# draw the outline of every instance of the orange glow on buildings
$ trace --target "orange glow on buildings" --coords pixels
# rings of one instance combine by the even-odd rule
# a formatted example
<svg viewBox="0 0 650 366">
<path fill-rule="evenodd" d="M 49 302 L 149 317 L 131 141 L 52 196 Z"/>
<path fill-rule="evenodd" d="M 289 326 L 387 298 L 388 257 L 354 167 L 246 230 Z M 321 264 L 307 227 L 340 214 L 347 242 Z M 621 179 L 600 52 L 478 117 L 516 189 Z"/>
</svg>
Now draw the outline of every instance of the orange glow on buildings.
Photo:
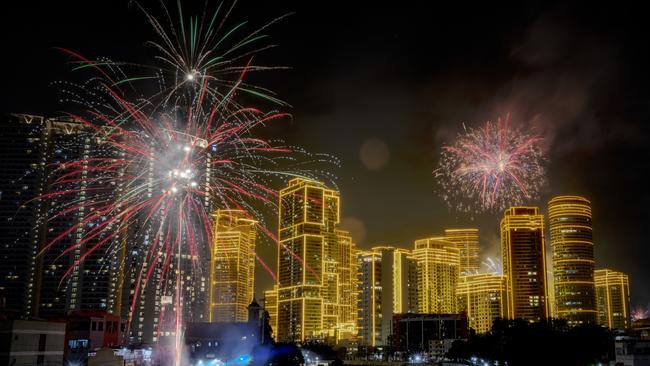
<svg viewBox="0 0 650 366">
<path fill-rule="evenodd" d="M 538 211 L 538 207 L 510 207 L 505 213 L 501 223 L 501 246 L 503 269 L 503 274 L 507 277 L 508 309 L 508 319 L 522 318 L 531 321 L 539 321 L 549 318 L 549 305 L 547 297 L 546 262 L 544 242 L 544 218 Z"/>
<path fill-rule="evenodd" d="M 553 256 L 554 289 L 556 316 L 567 320 L 569 325 L 575 325 L 596 322 L 596 301 L 594 279 L 594 253 L 592 231 L 591 203 L 587 199 L 577 196 L 557 196 L 550 200 L 548 207 L 550 238 Z"/>
<path fill-rule="evenodd" d="M 210 302 L 209 322 L 244 322 L 248 320 L 248 312 L 247 307 L 253 298 L 255 257 L 256 227 L 256 221 L 247 218 L 245 212 L 240 210 L 218 210 L 214 215 L 214 236 L 211 263 Z"/>
</svg>

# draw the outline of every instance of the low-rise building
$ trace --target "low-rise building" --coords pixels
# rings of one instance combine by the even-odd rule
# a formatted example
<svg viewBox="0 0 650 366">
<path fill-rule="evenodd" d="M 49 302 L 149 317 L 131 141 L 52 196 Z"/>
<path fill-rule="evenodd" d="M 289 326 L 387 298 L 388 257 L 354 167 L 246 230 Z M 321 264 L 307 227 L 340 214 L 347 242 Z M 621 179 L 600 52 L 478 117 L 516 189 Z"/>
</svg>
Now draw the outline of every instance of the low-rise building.
<svg viewBox="0 0 650 366">
<path fill-rule="evenodd" d="M 121 320 L 120 317 L 100 311 L 78 311 L 72 313 L 66 317 L 59 319 L 67 323 L 67 327 L 65 337 L 65 360 L 71 364 L 85 364 L 89 358 L 94 357 L 95 353 L 103 347 L 108 347 L 115 348 L 125 343 L 126 329 L 126 322 Z"/>
<path fill-rule="evenodd" d="M 458 314 L 394 314 L 393 319 L 392 339 L 394 351 L 411 353 L 418 352 L 425 353 L 432 357 L 438 356 L 442 349 L 444 350 L 452 342 L 444 342 L 459 339 L 466 339 L 469 333 L 467 316 L 465 312 Z"/>
<path fill-rule="evenodd" d="M 190 364 L 203 364 L 207 362 L 233 364 L 247 364 L 255 352 L 262 346 L 273 343 L 268 313 L 254 300 L 248 307 L 248 322 L 239 322 L 187 323 L 184 336 Z"/>
<path fill-rule="evenodd" d="M 632 324 L 632 329 L 635 335 L 643 339 L 650 339 L 650 318 L 646 318 L 644 319 L 638 319 L 633 321 Z"/>
<path fill-rule="evenodd" d="M 66 330 L 66 326 L 65 322 L 42 321 L 30 320 L 5 320 L 0 322 L 0 365 L 43 365 L 52 366 L 63 365 L 64 351 L 64 345 Z"/>
<path fill-rule="evenodd" d="M 650 366 L 650 340 L 628 337 L 617 337 L 615 341 L 615 366 Z"/>
</svg>

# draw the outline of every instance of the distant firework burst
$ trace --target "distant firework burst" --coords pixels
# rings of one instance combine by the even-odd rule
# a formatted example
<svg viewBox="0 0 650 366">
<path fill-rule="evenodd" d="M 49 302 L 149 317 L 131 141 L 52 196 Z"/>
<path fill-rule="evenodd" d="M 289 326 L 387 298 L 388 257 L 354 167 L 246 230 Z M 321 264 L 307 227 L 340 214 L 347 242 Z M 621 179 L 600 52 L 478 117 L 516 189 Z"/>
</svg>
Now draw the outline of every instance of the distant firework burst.
<svg viewBox="0 0 650 366">
<path fill-rule="evenodd" d="M 633 321 L 641 320 L 650 318 L 650 305 L 646 308 L 640 307 L 635 307 L 631 312 L 631 317 Z"/>
<path fill-rule="evenodd" d="M 488 121 L 480 128 L 465 128 L 452 145 L 443 146 L 438 168 L 433 172 L 441 188 L 441 195 L 451 208 L 465 212 L 475 212 L 501 210 L 513 205 L 523 204 L 538 197 L 546 183 L 545 160 L 541 145 L 542 137 L 510 126 L 508 116 L 503 120 L 499 117 L 496 124 Z"/>
<path fill-rule="evenodd" d="M 70 216 L 78 217 L 71 226 L 49 239 L 41 254 L 74 236 L 61 255 L 73 254 L 74 261 L 61 280 L 67 281 L 87 258 L 99 255 L 115 256 L 124 251 L 125 242 L 138 242 L 136 282 L 130 297 L 131 316 L 146 283 L 157 281 L 156 287 L 173 299 L 176 311 L 172 321 L 179 350 L 184 296 L 181 292 L 182 257 L 188 259 L 197 276 L 202 276 L 200 263 L 210 258 L 212 212 L 216 209 L 238 209 L 260 222 L 259 230 L 272 240 L 278 240 L 264 225 L 266 209 L 276 210 L 277 188 L 289 178 L 300 177 L 332 181 L 331 173 L 319 167 L 337 165 L 339 161 L 327 155 L 315 154 L 267 137 L 269 125 L 290 120 L 290 115 L 273 110 L 266 111 L 251 102 L 264 102 L 275 107 L 287 105 L 266 89 L 244 83 L 248 72 L 271 69 L 253 65 L 253 55 L 272 46 L 257 44 L 267 36 L 262 33 L 270 23 L 236 38 L 245 28 L 245 22 L 225 27 L 232 7 L 222 4 L 213 12 L 185 20 L 178 1 L 178 22 L 173 21 L 169 10 L 163 6 L 165 17 L 162 22 L 142 9 L 160 39 L 152 45 L 156 54 L 149 65 L 106 60 L 91 60 L 72 50 L 61 49 L 70 58 L 76 72 L 87 73 L 82 82 L 58 82 L 64 101 L 82 107 L 69 115 L 71 123 L 78 132 L 76 138 L 64 152 L 58 151 L 64 157 L 50 169 L 50 191 L 38 198 L 49 203 L 48 213 L 41 220 L 48 221 Z M 275 278 L 270 268 L 258 257 L 258 261 Z"/>
</svg>

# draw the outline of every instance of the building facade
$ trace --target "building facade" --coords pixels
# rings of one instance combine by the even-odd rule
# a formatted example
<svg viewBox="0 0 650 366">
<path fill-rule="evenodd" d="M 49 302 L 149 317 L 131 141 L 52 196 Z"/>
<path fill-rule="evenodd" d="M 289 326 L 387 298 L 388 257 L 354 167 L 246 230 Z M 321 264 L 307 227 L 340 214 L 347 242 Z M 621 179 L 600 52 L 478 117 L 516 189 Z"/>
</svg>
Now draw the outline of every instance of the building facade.
<svg viewBox="0 0 650 366">
<path fill-rule="evenodd" d="M 356 250 L 348 233 L 338 229 L 339 219 L 339 193 L 326 187 L 323 183 L 299 178 L 290 181 L 287 187 L 281 190 L 279 196 L 278 284 L 278 297 L 277 336 L 279 341 L 292 341 L 301 342 L 312 339 L 319 339 L 331 342 L 356 338 L 357 315 Z"/>
<path fill-rule="evenodd" d="M 89 354 L 99 351 L 102 347 L 108 347 L 115 348 L 125 343 L 126 320 L 123 320 L 118 316 L 99 311 L 75 311 L 64 317 L 57 319 L 66 323 L 65 346 L 65 358 L 66 364 L 73 365 L 83 365 L 88 363 Z"/>
<path fill-rule="evenodd" d="M 631 323 L 630 310 L 630 298 L 629 279 L 627 274 L 609 269 L 597 269 L 594 273 L 596 290 L 596 294 L 598 317 L 598 324 L 614 329 L 620 329 L 622 330 L 630 328 Z"/>
<path fill-rule="evenodd" d="M 166 215 L 155 215 L 148 219 L 146 212 L 132 221 L 128 228 L 124 266 L 124 284 L 122 314 L 132 320 L 129 329 L 129 342 L 136 343 L 174 342 L 177 314 L 183 323 L 208 321 L 210 312 L 211 240 L 203 226 L 212 224 L 205 221 L 198 208 L 184 213 L 180 212 L 182 205 L 170 203 Z M 146 192 L 148 198 L 154 197 L 155 181 L 163 177 L 167 179 L 178 171 L 182 172 L 191 167 L 193 178 L 202 180 L 196 184 L 203 192 L 204 199 L 196 204 L 202 204 L 201 210 L 207 213 L 215 212 L 215 204 L 208 187 L 215 174 L 211 166 L 212 153 L 206 141 L 180 131 L 164 130 L 164 135 L 155 139 L 143 137 L 152 141 L 149 147 L 151 157 L 136 168 L 144 170 L 137 181 Z M 186 222 L 195 225 L 190 231 L 185 227 L 171 224 L 167 217 L 186 216 Z M 179 149 L 170 149 L 164 165 L 154 157 L 156 153 L 174 144 Z M 173 242 L 174 250 L 168 250 L 159 243 Z M 176 301 L 177 297 L 183 298 L 182 302 Z M 179 282 L 181 291 L 176 290 Z"/>
<path fill-rule="evenodd" d="M 416 262 L 418 305 L 418 313 L 455 313 L 457 309 L 456 287 L 459 278 L 460 264 L 460 251 L 456 245 L 442 237 L 433 237 L 415 241 L 415 247 L 413 251 L 413 257 Z"/>
<path fill-rule="evenodd" d="M 359 251 L 358 259 L 359 293 L 359 343 L 368 346 L 380 346 L 388 344 L 388 337 L 391 332 L 391 322 L 394 314 L 409 313 L 417 313 L 416 270 L 415 262 L 408 250 L 387 246 L 379 246 L 367 251 Z"/>
<path fill-rule="evenodd" d="M 210 307 L 209 322 L 248 322 L 248 312 L 247 308 L 253 298 L 254 286 L 255 264 L 256 221 L 248 218 L 243 210 L 217 210 L 214 216 L 214 221 L 211 263 L 210 298 Z"/>
<path fill-rule="evenodd" d="M 64 365 L 64 349 L 66 334 L 66 322 L 57 322 L 26 320 L 4 320 L 0 322 L 0 364 L 5 365 L 47 365 L 55 366 Z"/>
<path fill-rule="evenodd" d="M 512 207 L 505 211 L 505 215 L 501 221 L 501 246 L 503 269 L 503 273 L 506 277 L 508 304 L 508 319 L 522 318 L 533 322 L 547 319 L 549 315 L 549 305 L 547 296 L 546 262 L 544 236 L 544 219 L 536 207 Z"/>
<path fill-rule="evenodd" d="M 121 185 L 109 186 L 97 184 L 97 174 L 86 163 L 90 156 L 114 156 L 118 153 L 96 138 L 93 132 L 82 123 L 66 117 L 53 118 L 16 114 L 2 121 L 4 146 L 8 146 L 7 166 L 2 172 L 0 195 L 0 255 L 2 272 L 9 274 L 0 278 L 0 308 L 3 312 L 22 316 L 57 317 L 76 310 L 119 311 L 121 304 L 121 289 L 119 280 L 121 272 L 122 252 L 106 255 L 113 243 L 106 243 L 108 239 L 105 233 L 117 229 L 109 225 L 99 233 L 93 230 L 106 218 L 100 215 L 81 224 L 81 220 L 87 215 L 87 210 L 100 195 L 106 197 L 119 192 Z M 78 166 L 71 173 L 62 168 L 63 164 L 72 162 Z"/>
<path fill-rule="evenodd" d="M 577 196 L 558 196 L 550 200 L 548 206 L 548 213 L 551 245 L 553 257 L 554 291 L 555 296 L 556 316 L 567 320 L 569 325 L 576 325 L 586 323 L 596 323 L 597 314 L 596 307 L 596 298 L 594 280 L 594 254 L 592 230 L 592 213 L 590 200 Z"/>
<path fill-rule="evenodd" d="M 393 318 L 393 332 L 392 345 L 394 350 L 402 352 L 415 353 L 427 352 L 435 355 L 437 350 L 445 346 L 450 347 L 453 341 L 459 339 L 468 339 L 469 332 L 466 314 L 462 313 L 438 314 L 419 314 L 396 314 Z"/>
<path fill-rule="evenodd" d="M 485 333 L 491 330 L 493 321 L 498 318 L 505 318 L 508 313 L 508 303 L 506 287 L 506 276 L 490 273 L 460 276 L 456 292 L 458 300 L 459 311 L 466 311 L 470 329 L 474 329 L 477 333 Z"/>
<path fill-rule="evenodd" d="M 446 229 L 444 235 L 447 241 L 455 244 L 458 248 L 460 252 L 460 275 L 468 274 L 466 275 L 477 273 L 480 268 L 479 245 L 479 229 Z"/>
<path fill-rule="evenodd" d="M 45 179 L 44 168 L 47 163 L 47 140 L 49 132 L 44 117 L 24 115 L 3 116 L 1 123 L 3 133 L 0 137 L 0 142 L 5 149 L 3 168 L 0 172 L 0 264 L 0 272 L 4 275 L 0 276 L 0 311 L 26 317 L 32 315 L 35 309 L 36 256 L 41 245 L 38 230 L 35 229 L 41 208 L 40 200 L 30 201 L 35 197 L 42 193 L 45 188 Z"/>
</svg>

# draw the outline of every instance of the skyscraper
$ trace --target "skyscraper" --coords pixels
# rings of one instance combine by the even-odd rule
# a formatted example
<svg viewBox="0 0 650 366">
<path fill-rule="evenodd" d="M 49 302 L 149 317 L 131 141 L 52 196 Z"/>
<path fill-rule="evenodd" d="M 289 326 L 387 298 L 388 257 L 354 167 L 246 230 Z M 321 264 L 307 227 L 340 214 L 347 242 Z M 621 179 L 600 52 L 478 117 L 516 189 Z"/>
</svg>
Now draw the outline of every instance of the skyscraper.
<svg viewBox="0 0 650 366">
<path fill-rule="evenodd" d="M 394 314 L 413 312 L 417 312 L 416 273 L 415 263 L 408 250 L 385 246 L 380 246 L 367 251 L 360 251 L 358 256 L 359 268 L 359 341 L 361 345 L 376 346 L 387 345 L 387 338 L 391 331 L 391 323 Z"/>
<path fill-rule="evenodd" d="M 124 285 L 122 314 L 132 320 L 129 335 L 131 342 L 156 343 L 167 337 L 174 338 L 176 329 L 175 320 L 178 314 L 183 323 L 208 321 L 210 311 L 211 239 L 200 225 L 209 225 L 197 211 L 192 211 L 191 216 L 185 220 L 198 226 L 191 233 L 181 226 L 165 224 L 165 218 L 161 215 L 155 215 L 144 225 L 148 213 L 144 213 L 129 225 L 128 239 L 124 269 Z M 214 179 L 215 169 L 212 169 L 212 149 L 206 149 L 207 141 L 180 131 L 165 130 L 165 136 L 178 145 L 178 153 L 170 153 L 167 164 L 159 164 L 154 156 L 155 146 L 150 147 L 151 157 L 142 172 L 130 172 L 139 176 L 137 181 L 147 193 L 148 197 L 152 197 L 156 179 L 168 175 L 170 166 L 182 166 L 185 161 L 185 147 L 198 146 L 197 154 L 192 156 L 193 175 L 205 180 L 206 184 L 198 185 L 203 192 L 204 200 L 200 203 L 204 212 L 215 212 L 213 196 L 208 190 L 210 180 Z M 157 245 L 165 242 L 167 235 L 178 238 L 179 244 L 173 252 L 166 250 L 164 245 Z M 143 273 L 148 274 L 147 281 L 141 281 Z M 152 139 L 152 144 L 162 143 L 158 140 Z M 150 252 L 154 259 L 146 260 Z M 180 291 L 177 291 L 177 283 L 180 283 Z M 179 208 L 171 203 L 170 208 Z M 178 297 L 183 302 L 175 301 Z M 162 234 L 166 230 L 170 234 Z M 177 215 L 178 211 L 171 214 Z"/>
<path fill-rule="evenodd" d="M 323 183 L 300 178 L 291 179 L 288 186 L 280 191 L 279 200 L 278 283 L 278 302 L 277 333 L 279 341 L 302 341 L 310 339 L 325 339 L 329 341 L 337 341 L 343 338 L 356 337 L 357 306 L 356 273 L 356 252 L 349 234 L 338 229 L 339 219 L 339 193 L 326 187 Z"/>
<path fill-rule="evenodd" d="M 413 257 L 416 261 L 417 273 L 418 309 L 420 313 L 455 313 L 457 309 L 456 288 L 459 276 L 460 262 L 460 251 L 456 245 L 442 237 L 433 237 L 415 241 L 415 247 L 413 251 Z"/>
<path fill-rule="evenodd" d="M 358 331 L 358 264 L 357 260 L 358 250 L 353 243 L 351 235 L 346 231 L 340 230 L 336 230 L 336 234 L 338 238 L 337 248 L 331 252 L 331 260 L 338 263 L 330 267 L 328 285 L 330 294 L 337 294 L 331 301 L 336 304 L 334 307 L 338 313 L 336 320 L 329 323 L 329 334 L 337 342 L 342 340 L 352 342 L 357 341 Z"/>
<path fill-rule="evenodd" d="M 576 325 L 584 323 L 595 323 L 597 318 L 594 278 L 594 254 L 592 234 L 591 202 L 580 196 L 558 196 L 551 199 L 548 205 L 548 210 L 551 244 L 553 256 L 553 265 L 556 311 L 559 318 L 566 319 L 569 325 Z"/>
<path fill-rule="evenodd" d="M 455 244 L 460 251 L 460 275 L 477 273 L 480 267 L 479 250 L 479 229 L 445 229 L 445 236 L 446 240 Z"/>
<path fill-rule="evenodd" d="M 549 313 L 549 306 L 547 296 L 546 263 L 544 241 L 544 220 L 537 207 L 512 207 L 507 209 L 501 222 L 501 244 L 503 272 L 507 279 L 508 311 L 508 319 L 521 318 L 531 321 L 538 321 L 546 319 Z"/>
<path fill-rule="evenodd" d="M 608 269 L 597 269 L 595 272 L 595 279 L 598 319 L 598 324 L 614 329 L 628 329 L 631 323 L 630 318 L 630 295 L 628 274 Z"/>
<path fill-rule="evenodd" d="M 90 310 L 114 313 L 119 309 L 119 275 L 124 251 L 111 249 L 120 247 L 120 233 L 104 245 L 99 245 L 113 231 L 121 232 L 120 223 L 111 223 L 99 232 L 92 231 L 106 220 L 106 216 L 100 216 L 80 225 L 87 215 L 89 208 L 99 200 L 115 196 L 123 184 L 110 185 L 100 184 L 98 173 L 88 168 L 87 158 L 94 156 L 116 157 L 119 152 L 95 136 L 95 132 L 81 122 L 60 118 L 46 121 L 49 136 L 48 163 L 44 169 L 46 192 L 67 190 L 71 193 L 50 196 L 42 204 L 41 222 L 39 226 L 43 249 L 46 245 L 53 244 L 39 256 L 37 262 L 37 288 L 38 316 L 46 317 L 63 315 L 75 310 Z M 70 183 L 55 183 L 66 173 L 59 167 L 72 161 L 77 162 L 81 168 Z M 73 203 L 84 202 L 83 206 L 75 208 Z M 66 215 L 57 215 L 65 209 Z M 83 256 L 83 260 L 76 264 Z"/>
<path fill-rule="evenodd" d="M 120 186 L 102 186 L 96 183 L 94 172 L 83 163 L 88 157 L 101 152 L 104 157 L 118 153 L 95 138 L 93 132 L 83 124 L 70 118 L 47 118 L 22 114 L 11 116 L 1 124 L 7 133 L 2 136 L 10 155 L 4 157 L 6 164 L 0 184 L 0 212 L 3 218 L 0 228 L 0 256 L 3 276 L 0 280 L 0 308 L 4 312 L 43 317 L 60 316 L 75 310 L 97 310 L 115 312 L 120 306 L 120 267 L 122 251 L 107 257 L 110 245 L 97 246 L 105 237 L 100 234 L 87 238 L 88 233 L 105 218 L 103 216 L 79 226 L 87 207 L 78 206 L 78 202 L 91 204 L 98 194 L 110 194 L 119 191 Z M 59 165 L 75 160 L 79 166 L 73 178 L 67 178 L 70 183 L 55 182 L 64 174 Z M 46 201 L 36 198 L 54 191 L 69 191 L 64 194 L 52 194 Z M 83 262 L 73 265 L 80 258 L 84 258 Z M 107 225 L 106 230 L 118 229 Z M 115 240 L 122 240 L 118 235 Z"/>
<path fill-rule="evenodd" d="M 508 312 L 507 308 L 508 304 L 506 286 L 506 277 L 502 275 L 490 273 L 461 276 L 457 287 L 457 292 L 459 311 L 466 311 L 470 327 L 474 329 L 478 333 L 484 333 L 490 331 L 494 319 L 506 317 Z"/>
<path fill-rule="evenodd" d="M 247 307 L 253 299 L 254 287 L 255 250 L 256 232 L 256 221 L 247 217 L 243 210 L 217 210 L 214 215 L 213 244 L 211 259 L 210 304 L 209 322 L 245 322 L 249 319 Z"/>
<path fill-rule="evenodd" d="M 19 314 L 26 317 L 32 315 L 35 307 L 36 256 L 41 245 L 37 225 L 38 216 L 41 210 L 41 200 L 31 200 L 45 190 L 44 168 L 47 163 L 48 133 L 44 117 L 24 115 L 13 115 L 2 118 L 1 125 L 3 132 L 0 136 L 0 142 L 4 148 L 3 167 L 0 171 L 0 271 L 0 312 Z"/>
</svg>

